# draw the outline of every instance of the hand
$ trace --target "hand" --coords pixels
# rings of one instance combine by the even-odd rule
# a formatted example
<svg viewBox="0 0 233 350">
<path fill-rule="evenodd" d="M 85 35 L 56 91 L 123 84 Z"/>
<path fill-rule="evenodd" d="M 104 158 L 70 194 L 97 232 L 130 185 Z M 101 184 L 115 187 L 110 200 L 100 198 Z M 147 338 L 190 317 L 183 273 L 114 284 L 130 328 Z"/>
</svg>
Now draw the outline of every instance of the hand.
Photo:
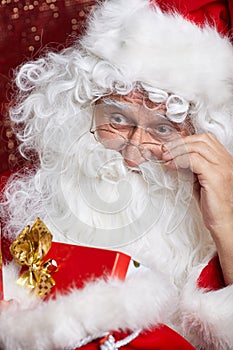
<svg viewBox="0 0 233 350">
<path fill-rule="evenodd" d="M 166 167 L 173 169 L 190 169 L 194 174 L 194 194 L 199 204 L 205 225 L 209 230 L 215 242 L 218 252 L 224 275 L 225 280 L 233 284 L 233 189 L 233 157 L 215 137 L 211 134 L 198 134 L 185 137 L 170 143 L 165 144 L 163 149 L 168 149 L 163 154 L 163 159 L 166 160 Z"/>
</svg>

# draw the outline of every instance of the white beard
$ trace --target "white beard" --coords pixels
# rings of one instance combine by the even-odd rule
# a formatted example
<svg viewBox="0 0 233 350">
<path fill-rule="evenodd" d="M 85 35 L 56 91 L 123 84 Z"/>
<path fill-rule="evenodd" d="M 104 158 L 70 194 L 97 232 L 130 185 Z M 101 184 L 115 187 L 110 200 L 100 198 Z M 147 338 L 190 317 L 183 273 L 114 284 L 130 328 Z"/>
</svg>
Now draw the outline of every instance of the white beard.
<svg viewBox="0 0 233 350">
<path fill-rule="evenodd" d="M 9 315 L 0 316 L 0 327 L 3 333 L 8 335 L 9 349 L 15 348 L 17 343 L 18 349 L 43 349 L 54 348 L 62 348 L 86 337 L 95 329 L 98 336 L 109 329 L 147 329 L 153 325 L 165 323 L 182 332 L 179 306 L 183 303 L 182 292 L 192 271 L 205 265 L 213 253 L 214 245 L 203 224 L 199 210 L 192 197 L 192 179 L 180 174 L 167 172 L 163 166 L 146 163 L 140 166 L 140 172 L 133 171 L 125 167 L 121 155 L 85 139 L 87 135 L 67 151 L 67 156 L 56 164 L 62 164 L 61 168 L 54 171 L 54 176 L 48 175 L 45 170 L 40 169 L 30 181 L 30 196 L 34 201 L 34 207 L 30 209 L 30 221 L 39 215 L 52 232 L 55 241 L 59 241 L 112 248 L 125 252 L 150 269 L 140 269 L 134 274 L 128 276 L 124 282 L 110 280 L 106 283 L 101 280 L 89 284 L 81 291 L 75 289 L 67 296 L 58 297 L 56 301 L 52 300 L 36 309 L 34 299 L 27 302 L 29 295 L 22 294 L 23 306 L 16 311 L 9 309 Z M 24 327 L 17 332 L 8 332 L 23 323 L 25 316 L 25 308 L 31 308 L 26 318 L 31 330 L 29 337 L 28 329 Z M 15 274 L 11 276 L 7 296 L 11 298 L 21 293 L 12 288 L 16 279 Z M 188 306 L 193 297 L 196 293 L 196 276 L 193 283 L 194 289 L 187 293 Z M 186 322 L 193 322 L 192 309 Z M 28 222 L 27 212 L 22 220 Z M 12 329 L 12 318 L 16 321 Z"/>
<path fill-rule="evenodd" d="M 122 157 L 118 152 L 104 149 L 103 146 L 91 141 L 89 134 L 85 134 L 74 147 L 68 150 L 63 162 L 58 190 L 55 197 L 55 204 L 59 203 L 54 211 L 47 207 L 45 221 L 53 233 L 55 240 L 90 246 L 121 250 L 131 255 L 135 259 L 151 267 L 155 266 L 172 275 L 174 280 L 182 282 L 191 267 L 204 259 L 208 260 L 213 251 L 210 237 L 202 222 L 200 212 L 193 199 L 192 192 L 192 175 L 168 172 L 163 165 L 144 163 L 136 171 L 128 168 L 124 165 Z"/>
</svg>

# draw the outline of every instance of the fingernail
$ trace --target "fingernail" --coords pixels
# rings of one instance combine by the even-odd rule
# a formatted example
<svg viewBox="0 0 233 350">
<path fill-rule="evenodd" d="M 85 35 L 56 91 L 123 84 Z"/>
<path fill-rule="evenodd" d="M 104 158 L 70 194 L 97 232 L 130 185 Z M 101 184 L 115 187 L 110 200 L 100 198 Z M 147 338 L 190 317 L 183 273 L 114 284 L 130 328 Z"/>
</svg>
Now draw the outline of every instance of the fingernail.
<svg viewBox="0 0 233 350">
<path fill-rule="evenodd" d="M 162 144 L 161 148 L 162 152 L 164 152 L 168 151 L 167 147 L 163 144 Z"/>
</svg>

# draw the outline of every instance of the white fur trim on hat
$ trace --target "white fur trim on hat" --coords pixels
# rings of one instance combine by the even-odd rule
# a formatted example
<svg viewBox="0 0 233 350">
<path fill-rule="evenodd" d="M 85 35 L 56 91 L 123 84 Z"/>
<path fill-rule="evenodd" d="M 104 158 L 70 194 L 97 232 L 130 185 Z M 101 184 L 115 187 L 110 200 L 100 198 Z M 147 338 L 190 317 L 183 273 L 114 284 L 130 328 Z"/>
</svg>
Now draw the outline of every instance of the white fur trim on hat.
<svg viewBox="0 0 233 350">
<path fill-rule="evenodd" d="M 229 104 L 232 98 L 233 86 L 233 49 L 229 39 L 220 35 L 215 29 L 207 25 L 201 28 L 176 13 L 164 13 L 157 7 L 151 8 L 148 0 L 112 0 L 107 1 L 95 11 L 89 25 L 86 36 L 82 40 L 83 47 L 91 54 L 114 65 L 127 77 L 132 81 L 141 81 L 161 89 L 181 95 L 189 101 L 202 104 L 207 108 L 213 108 Z"/>
</svg>

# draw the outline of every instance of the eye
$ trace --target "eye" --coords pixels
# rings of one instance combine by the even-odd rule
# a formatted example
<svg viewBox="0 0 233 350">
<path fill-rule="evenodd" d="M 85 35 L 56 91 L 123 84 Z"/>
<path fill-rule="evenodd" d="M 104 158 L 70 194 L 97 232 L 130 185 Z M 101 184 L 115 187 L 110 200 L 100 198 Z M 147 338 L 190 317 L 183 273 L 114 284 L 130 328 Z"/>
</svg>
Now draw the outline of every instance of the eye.
<svg viewBox="0 0 233 350">
<path fill-rule="evenodd" d="M 110 124 L 113 128 L 122 129 L 131 127 L 132 125 L 126 116 L 123 115 L 119 113 L 113 113 L 110 115 L 109 122 Z"/>
<path fill-rule="evenodd" d="M 174 127 L 174 126 L 163 124 L 165 125 L 158 125 L 155 130 L 156 133 L 162 134 L 166 135 L 164 134 L 169 134 L 177 131 L 176 130 Z"/>
<path fill-rule="evenodd" d="M 157 124 L 157 125 L 151 128 L 149 128 L 148 132 L 150 133 L 152 137 L 161 139 L 166 140 L 171 139 L 175 134 L 176 136 L 178 131 L 176 129 L 172 124 L 160 123 L 162 124 Z"/>
</svg>

